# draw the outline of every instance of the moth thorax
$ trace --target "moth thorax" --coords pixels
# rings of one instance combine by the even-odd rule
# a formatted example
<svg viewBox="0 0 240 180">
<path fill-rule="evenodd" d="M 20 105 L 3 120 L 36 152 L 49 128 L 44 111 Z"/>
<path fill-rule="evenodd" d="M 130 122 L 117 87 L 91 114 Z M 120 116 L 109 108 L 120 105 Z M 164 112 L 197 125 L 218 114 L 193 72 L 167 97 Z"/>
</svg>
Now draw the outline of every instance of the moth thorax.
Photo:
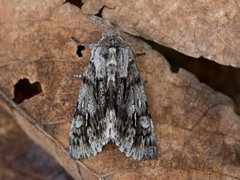
<svg viewBox="0 0 240 180">
<path fill-rule="evenodd" d="M 116 52 L 116 48 L 112 47 L 110 48 L 109 49 L 109 55 L 106 63 L 107 69 L 106 67 L 108 79 L 108 84 L 112 82 L 113 83 L 115 83 L 115 78 L 117 70 Z"/>
<path fill-rule="evenodd" d="M 116 56 L 117 56 L 116 52 L 116 48 L 112 48 L 114 47 L 110 48 L 109 49 L 109 54 L 106 65 L 108 66 L 106 67 L 111 67 L 109 68 L 114 67 L 117 65 Z"/>
</svg>

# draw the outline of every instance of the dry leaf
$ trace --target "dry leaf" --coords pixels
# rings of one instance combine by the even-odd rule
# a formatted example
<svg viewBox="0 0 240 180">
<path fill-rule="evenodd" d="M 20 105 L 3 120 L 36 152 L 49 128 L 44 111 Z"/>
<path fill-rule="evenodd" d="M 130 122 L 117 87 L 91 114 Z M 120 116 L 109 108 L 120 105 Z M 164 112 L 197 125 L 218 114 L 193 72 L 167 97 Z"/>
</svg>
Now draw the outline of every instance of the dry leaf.
<svg viewBox="0 0 240 180">
<path fill-rule="evenodd" d="M 1 14 L 0 43 L 0 101 L 7 106 L 27 135 L 44 148 L 76 179 L 95 179 L 99 178 L 118 179 L 177 179 L 197 179 L 225 179 L 230 178 L 235 179 L 240 178 L 240 118 L 234 111 L 234 104 L 231 99 L 201 83 L 190 73 L 181 68 L 177 74 L 172 73 L 168 63 L 161 55 L 139 39 L 123 33 L 120 34 L 133 50 L 136 56 L 138 66 L 142 79 L 146 81 L 145 86 L 151 114 L 152 114 L 158 140 L 159 156 L 157 160 L 138 161 L 128 158 L 113 144 L 109 144 L 95 157 L 79 161 L 72 160 L 67 151 L 69 129 L 79 88 L 81 81 L 73 78 L 73 74 L 81 74 L 89 59 L 90 53 L 89 45 L 95 43 L 101 37 L 101 33 L 113 28 L 107 21 L 95 16 L 84 15 L 79 8 L 71 4 L 56 0 L 51 3 L 45 0 L 40 3 L 28 0 L 20 3 L 16 1 L 9 4 L 2 0 L 0 2 L 6 7 L 5 12 L 12 12 L 12 16 Z M 30 98 L 24 93 L 34 91 L 37 95 Z M 30 7 L 34 7 L 39 14 L 35 15 Z M 116 6 L 109 4 L 113 11 L 117 10 Z M 116 17 L 112 17 L 113 21 L 122 22 Z M 221 60 L 226 55 L 222 54 L 217 58 Z M 189 53 L 197 51 L 190 48 Z M 228 64 L 234 64 L 230 58 Z M 20 88 L 24 84 L 25 92 Z M 16 105 L 11 99 L 21 104 Z M 23 15 L 19 14 L 26 8 Z"/>
<path fill-rule="evenodd" d="M 181 1 L 170 0 L 160 1 L 150 1 L 146 0 L 138 1 L 133 0 L 123 1 L 101 0 L 97 4 L 95 0 L 84 0 L 84 3 L 82 7 L 83 12 L 87 14 L 96 14 L 102 7 L 103 9 L 101 15 L 104 18 L 108 20 L 113 24 L 125 31 L 154 41 L 165 46 L 170 47 L 190 56 L 197 57 L 204 57 L 225 65 L 230 65 L 236 67 L 240 67 L 240 63 L 239 59 L 240 53 L 240 26 L 239 22 L 240 16 L 240 2 L 236 0 L 228 1 L 216 1 L 212 0 L 208 1 L 197 0 L 193 1 L 189 0 Z"/>
</svg>

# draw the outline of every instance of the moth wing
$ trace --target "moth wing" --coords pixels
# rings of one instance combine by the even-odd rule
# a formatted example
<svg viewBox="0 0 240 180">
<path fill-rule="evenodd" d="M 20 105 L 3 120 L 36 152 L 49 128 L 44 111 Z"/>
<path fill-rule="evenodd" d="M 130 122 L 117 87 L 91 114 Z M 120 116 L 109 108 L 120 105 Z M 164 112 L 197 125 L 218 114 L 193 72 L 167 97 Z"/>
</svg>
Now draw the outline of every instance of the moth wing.
<svg viewBox="0 0 240 180">
<path fill-rule="evenodd" d="M 140 78 L 136 65 L 134 61 L 134 57 L 129 47 L 128 52 L 128 56 L 125 55 L 125 59 L 130 61 L 128 65 L 125 80 L 123 76 L 121 79 L 123 79 L 120 83 L 118 87 L 118 104 L 116 112 L 119 124 L 118 122 L 117 126 L 118 132 L 115 141 L 119 147 L 121 151 L 125 152 L 127 156 L 131 156 L 135 159 L 146 159 L 155 158 L 157 155 L 157 151 L 156 138 L 153 125 L 151 116 L 148 110 L 147 102 L 144 90 L 143 82 Z"/>
<path fill-rule="evenodd" d="M 69 152 L 74 159 L 79 159 L 86 158 L 91 156 L 95 156 L 97 153 L 102 151 L 102 146 L 106 144 L 108 140 L 106 139 L 105 135 L 105 131 L 104 126 L 105 128 L 103 112 L 105 111 L 105 106 L 103 105 L 104 100 L 100 98 L 101 102 L 97 102 L 99 101 L 98 94 L 96 94 L 97 90 L 96 89 L 97 83 L 95 79 L 95 67 L 91 62 L 88 66 L 83 78 L 83 83 L 80 89 L 78 100 L 76 107 L 75 113 L 72 122 L 69 135 L 69 142 L 70 140 L 69 148 Z M 93 53 L 96 51 L 94 49 Z M 102 103 L 100 106 L 99 103 Z"/>
</svg>

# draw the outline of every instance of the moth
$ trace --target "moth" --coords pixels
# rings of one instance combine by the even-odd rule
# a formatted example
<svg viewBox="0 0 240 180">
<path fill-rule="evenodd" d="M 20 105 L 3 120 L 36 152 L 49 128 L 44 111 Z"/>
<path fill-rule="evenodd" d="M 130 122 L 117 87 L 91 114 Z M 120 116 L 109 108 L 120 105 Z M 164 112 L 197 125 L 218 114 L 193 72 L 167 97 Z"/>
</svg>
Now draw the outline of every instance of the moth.
<svg viewBox="0 0 240 180">
<path fill-rule="evenodd" d="M 93 156 L 102 151 L 102 147 L 110 141 L 114 142 L 119 148 L 128 157 L 130 156 L 137 160 L 155 158 L 157 154 L 156 138 L 151 116 L 148 110 L 147 100 L 145 95 L 143 82 L 140 77 L 135 62 L 135 58 L 133 53 L 129 46 L 124 42 L 117 32 L 109 32 L 103 36 L 91 50 L 91 54 L 90 61 L 83 75 L 83 82 L 81 86 L 70 130 L 69 139 L 70 139 L 69 152 L 74 159 L 79 159 L 86 158 Z"/>
</svg>

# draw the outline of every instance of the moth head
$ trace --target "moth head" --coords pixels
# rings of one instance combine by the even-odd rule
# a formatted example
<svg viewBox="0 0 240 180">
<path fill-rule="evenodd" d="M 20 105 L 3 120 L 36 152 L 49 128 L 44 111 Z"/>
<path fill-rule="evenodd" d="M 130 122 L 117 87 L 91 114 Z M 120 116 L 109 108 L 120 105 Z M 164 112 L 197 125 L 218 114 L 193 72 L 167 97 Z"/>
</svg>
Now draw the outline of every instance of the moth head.
<svg viewBox="0 0 240 180">
<path fill-rule="evenodd" d="M 102 35 L 102 39 L 97 43 L 100 45 L 101 45 L 105 46 L 109 48 L 115 47 L 116 48 L 120 47 L 125 46 L 125 45 L 122 38 L 119 36 L 119 32 L 117 31 L 109 31 L 111 32 L 107 32 L 107 33 Z"/>
<path fill-rule="evenodd" d="M 113 36 L 118 37 L 120 33 L 118 32 L 120 31 L 115 31 L 113 30 L 102 34 L 102 38 L 104 38 L 108 36 Z"/>
</svg>

